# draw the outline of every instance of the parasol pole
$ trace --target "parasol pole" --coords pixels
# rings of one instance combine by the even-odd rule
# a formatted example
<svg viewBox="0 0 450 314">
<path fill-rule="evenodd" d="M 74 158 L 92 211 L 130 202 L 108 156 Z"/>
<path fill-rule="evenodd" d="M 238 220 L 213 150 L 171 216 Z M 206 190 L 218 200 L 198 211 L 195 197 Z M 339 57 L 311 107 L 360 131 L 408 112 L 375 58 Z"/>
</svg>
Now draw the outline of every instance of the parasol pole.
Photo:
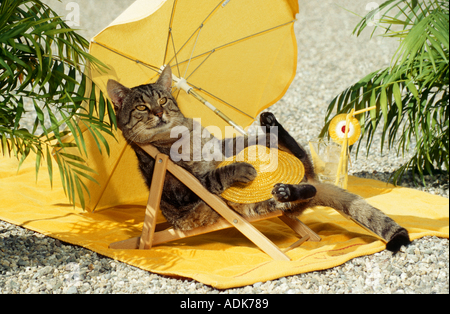
<svg viewBox="0 0 450 314">
<path fill-rule="evenodd" d="M 247 135 L 247 132 L 239 125 L 226 116 L 226 115 L 216 108 L 197 93 L 194 91 L 192 87 L 191 88 L 188 93 L 201 102 L 211 110 L 217 115 L 225 121 L 231 125 L 239 132 L 243 135 Z"/>
<path fill-rule="evenodd" d="M 188 94 L 192 96 L 196 99 L 202 103 L 211 110 L 218 116 L 236 129 L 240 133 L 243 135 L 247 135 L 247 132 L 239 125 L 233 121 L 223 113 L 205 99 L 194 90 L 187 82 L 185 78 L 179 78 L 172 73 L 172 78 L 175 83 L 175 87 L 178 89 L 182 89 Z M 165 67 L 166 66 L 162 66 L 159 72 L 161 74 Z"/>
</svg>

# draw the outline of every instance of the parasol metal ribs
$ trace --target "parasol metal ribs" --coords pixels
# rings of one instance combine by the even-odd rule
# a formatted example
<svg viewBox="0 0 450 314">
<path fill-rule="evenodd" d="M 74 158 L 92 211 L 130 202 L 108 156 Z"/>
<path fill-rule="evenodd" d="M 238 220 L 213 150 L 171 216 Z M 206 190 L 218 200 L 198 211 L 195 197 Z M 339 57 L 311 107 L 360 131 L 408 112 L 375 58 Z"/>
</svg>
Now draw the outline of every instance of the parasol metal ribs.
<svg viewBox="0 0 450 314">
<path fill-rule="evenodd" d="M 233 121 L 222 112 L 196 92 L 187 82 L 185 78 L 179 78 L 172 73 L 172 78 L 175 83 L 175 88 L 184 90 L 188 94 L 192 96 L 196 99 L 202 103 L 211 110 L 218 116 L 236 129 L 240 133 L 243 135 L 247 135 L 247 132 L 239 125 Z M 166 66 L 162 66 L 159 72 L 161 74 L 165 67 Z"/>
</svg>

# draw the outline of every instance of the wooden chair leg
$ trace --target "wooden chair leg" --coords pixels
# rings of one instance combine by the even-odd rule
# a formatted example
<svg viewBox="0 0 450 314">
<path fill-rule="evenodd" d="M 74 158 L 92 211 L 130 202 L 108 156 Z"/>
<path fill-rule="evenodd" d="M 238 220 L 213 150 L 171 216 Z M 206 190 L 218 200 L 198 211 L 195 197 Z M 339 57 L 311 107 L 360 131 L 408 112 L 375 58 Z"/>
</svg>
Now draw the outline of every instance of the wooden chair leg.
<svg viewBox="0 0 450 314">
<path fill-rule="evenodd" d="M 147 205 L 142 234 L 140 238 L 140 242 L 139 249 L 150 249 L 152 246 L 155 231 L 157 214 L 159 209 L 163 190 L 167 167 L 169 157 L 164 154 L 158 154 L 155 159 L 155 165 L 149 197 Z"/>
<path fill-rule="evenodd" d="M 200 227 L 190 231 L 184 231 L 174 230 L 168 223 L 164 223 L 159 226 L 161 230 L 154 233 L 152 245 L 154 246 L 181 239 L 185 239 L 194 236 L 234 227 L 234 226 L 222 218 L 216 224 L 204 227 Z M 313 231 L 297 219 L 293 219 L 285 215 L 280 210 L 279 212 L 275 212 L 262 216 L 247 218 L 244 219 L 251 223 L 278 217 L 280 219 L 298 234 L 302 237 L 301 239 L 282 251 L 284 254 L 308 241 L 318 242 L 322 239 Z M 139 249 L 140 237 L 129 239 L 111 244 L 109 248 L 116 249 Z"/>
<path fill-rule="evenodd" d="M 305 236 L 296 242 L 294 243 L 284 250 L 283 249 L 283 253 L 286 253 L 298 247 L 311 238 L 309 237 L 311 236 L 307 235 Z"/>
<path fill-rule="evenodd" d="M 304 237 L 308 235 L 309 235 L 309 239 L 307 240 L 314 242 L 320 242 L 321 240 L 320 236 L 319 236 L 307 226 L 303 223 L 297 218 L 292 218 L 284 214 L 278 218 L 281 220 L 293 230 L 301 236 Z"/>
</svg>

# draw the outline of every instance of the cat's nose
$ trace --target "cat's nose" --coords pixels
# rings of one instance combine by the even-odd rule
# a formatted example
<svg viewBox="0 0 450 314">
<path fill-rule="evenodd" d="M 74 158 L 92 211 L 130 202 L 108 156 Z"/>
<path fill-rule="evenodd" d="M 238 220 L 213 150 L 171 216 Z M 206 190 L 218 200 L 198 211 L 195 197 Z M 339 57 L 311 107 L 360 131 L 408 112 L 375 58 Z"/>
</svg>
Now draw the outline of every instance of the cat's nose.
<svg viewBox="0 0 450 314">
<path fill-rule="evenodd" d="M 154 110 L 153 113 L 154 115 L 160 118 L 161 118 L 163 114 L 163 110 Z"/>
</svg>

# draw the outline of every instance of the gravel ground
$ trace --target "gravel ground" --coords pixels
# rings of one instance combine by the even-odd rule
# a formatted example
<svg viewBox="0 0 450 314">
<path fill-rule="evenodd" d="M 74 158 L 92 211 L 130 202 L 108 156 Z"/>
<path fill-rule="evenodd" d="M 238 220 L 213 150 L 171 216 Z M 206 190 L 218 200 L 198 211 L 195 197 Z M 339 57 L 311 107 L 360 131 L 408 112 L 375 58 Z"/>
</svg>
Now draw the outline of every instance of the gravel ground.
<svg viewBox="0 0 450 314">
<path fill-rule="evenodd" d="M 159 276 L 99 255 L 91 251 L 64 243 L 7 223 L 0 221 L 0 293 L 46 293 L 50 294 L 69 293 L 212 293 L 281 293 L 285 294 L 316 293 L 449 293 L 449 240 L 432 237 L 426 237 L 415 241 L 395 255 L 385 251 L 369 256 L 356 258 L 340 266 L 329 270 L 298 275 L 235 289 L 221 291 L 191 280 L 182 280 Z M 370 1 L 348 0 L 330 0 L 314 1 L 300 0 L 301 13 L 296 28 L 299 45 L 299 70 L 294 82 L 284 98 L 270 109 L 301 143 L 306 145 L 308 140 L 317 137 L 322 126 L 327 105 L 333 97 L 347 86 L 372 71 L 388 65 L 396 46 L 396 42 L 378 37 L 371 40 L 366 36 L 359 38 L 349 36 L 359 19 L 336 5 L 342 6 L 363 16 Z M 363 149 L 358 159 L 352 156 L 353 165 L 349 172 L 353 175 L 387 181 L 392 172 L 409 157 L 396 157 L 395 152 L 379 151 L 381 137 L 377 136 L 367 159 Z M 133 1 L 103 0 L 92 1 L 78 0 L 80 11 L 80 27 L 84 36 L 90 38 L 105 26 Z M 448 172 L 434 177 L 426 177 L 427 186 L 414 186 L 411 176 L 405 178 L 402 185 L 445 197 L 449 197 Z M 47 0 L 62 16 L 69 1 Z M 95 8 L 108 8 L 107 12 L 97 12 Z"/>
</svg>

